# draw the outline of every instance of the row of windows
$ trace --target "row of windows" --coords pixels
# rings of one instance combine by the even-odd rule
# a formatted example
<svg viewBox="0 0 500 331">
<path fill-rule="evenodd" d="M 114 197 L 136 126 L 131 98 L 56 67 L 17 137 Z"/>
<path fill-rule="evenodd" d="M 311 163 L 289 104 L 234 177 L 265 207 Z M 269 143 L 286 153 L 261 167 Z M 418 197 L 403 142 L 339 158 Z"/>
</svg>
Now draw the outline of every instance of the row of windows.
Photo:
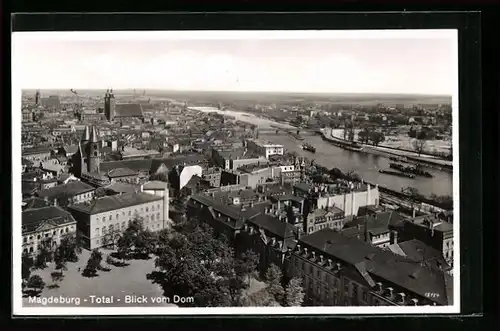
<svg viewBox="0 0 500 331">
<path fill-rule="evenodd" d="M 145 207 L 141 207 L 140 210 L 141 214 L 144 213 L 144 208 L 145 210 L 145 212 L 149 212 L 149 207 L 143 208 Z M 118 214 L 117 212 L 115 216 L 117 221 L 118 219 L 119 221 L 120 216 L 119 212 Z M 109 221 L 113 220 L 113 215 L 109 215 L 108 218 Z M 155 210 L 155 206 L 151 206 L 151 212 L 154 212 Z M 132 210 L 129 210 L 128 212 L 128 216 L 132 216 Z M 160 204 L 158 204 L 156 208 L 157 211 L 161 210 L 160 209 Z M 134 210 L 134 215 L 139 214 L 137 209 Z M 103 222 L 107 221 L 106 220 L 106 216 L 103 216 L 102 219 Z M 96 222 L 99 222 L 100 218 L 98 216 L 96 219 Z M 125 217 L 125 211 L 122 211 L 122 216 Z"/>
<path fill-rule="evenodd" d="M 156 224 L 152 224 L 150 228 L 150 226 L 146 226 L 146 228 L 147 230 L 151 230 L 160 229 L 160 223 Z M 100 245 L 101 243 L 102 242 L 98 239 L 96 239 L 96 245 Z M 106 242 L 103 239 L 102 243 Z M 104 231 L 103 234 L 105 234 Z M 104 227 L 103 230 L 105 229 Z"/>
<path fill-rule="evenodd" d="M 116 230 L 117 231 L 119 230 L 124 231 L 125 229 L 126 223 L 129 227 L 132 221 L 133 220 L 128 220 L 128 222 L 123 221 L 120 227 L 120 223 L 112 224 L 108 225 L 108 227 L 103 227 L 102 230 L 102 234 L 111 233 Z M 98 227 L 96 228 L 95 229 L 95 234 L 99 236 L 100 234 L 100 228 Z M 147 215 L 145 221 L 147 227 L 148 223 L 149 225 L 150 219 L 149 215 Z M 160 218 L 160 213 L 156 213 L 156 221 L 159 221 L 161 217 Z M 155 221 L 155 214 L 151 215 L 151 221 Z"/>
<path fill-rule="evenodd" d="M 52 231 L 52 235 L 52 236 L 56 236 L 59 232 L 60 235 L 66 233 L 67 233 L 71 230 L 74 230 L 74 228 L 72 225 L 71 227 L 67 227 L 62 229 Z M 29 241 L 32 241 L 34 238 L 33 234 L 29 236 L 24 236 L 23 238 L 23 242 L 26 243 Z M 50 232 L 47 232 L 43 234 L 44 239 L 45 238 L 48 238 L 51 234 Z M 39 234 L 35 237 L 39 240 L 42 239 L 42 234 Z"/>
</svg>

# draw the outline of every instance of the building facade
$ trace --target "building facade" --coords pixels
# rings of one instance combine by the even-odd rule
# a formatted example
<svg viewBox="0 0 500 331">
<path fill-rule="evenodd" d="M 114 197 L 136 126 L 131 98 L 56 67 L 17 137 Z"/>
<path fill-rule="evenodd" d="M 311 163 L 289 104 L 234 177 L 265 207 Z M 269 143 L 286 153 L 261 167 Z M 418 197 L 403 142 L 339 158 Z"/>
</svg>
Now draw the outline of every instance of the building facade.
<svg viewBox="0 0 500 331">
<path fill-rule="evenodd" d="M 23 253 L 35 255 L 43 245 L 48 248 L 53 249 L 58 246 L 64 236 L 74 236 L 76 231 L 76 222 L 72 215 L 58 207 L 54 206 L 41 207 L 43 208 L 29 209 L 23 211 L 22 216 Z"/>
<path fill-rule="evenodd" d="M 168 196 L 162 197 L 141 192 L 139 193 L 129 193 L 105 197 L 93 200 L 89 202 L 74 205 L 67 208 L 77 222 L 79 239 L 83 247 L 90 250 L 97 248 L 114 244 L 120 238 L 121 234 L 130 224 L 133 220 L 138 218 L 142 219 L 143 227 L 152 231 L 159 231 L 165 228 L 164 204 L 168 202 Z"/>
</svg>

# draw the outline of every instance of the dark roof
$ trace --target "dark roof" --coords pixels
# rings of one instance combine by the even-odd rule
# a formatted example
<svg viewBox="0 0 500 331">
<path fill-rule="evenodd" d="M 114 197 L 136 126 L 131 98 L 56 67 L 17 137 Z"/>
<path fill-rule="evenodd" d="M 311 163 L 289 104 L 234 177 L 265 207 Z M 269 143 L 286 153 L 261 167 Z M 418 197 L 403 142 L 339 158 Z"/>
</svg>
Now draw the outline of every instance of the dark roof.
<svg viewBox="0 0 500 331">
<path fill-rule="evenodd" d="M 107 176 L 111 178 L 119 177 L 134 176 L 138 175 L 138 172 L 129 168 L 116 168 L 108 171 Z"/>
<path fill-rule="evenodd" d="M 128 183 L 118 181 L 112 183 L 104 188 L 106 192 L 113 194 L 114 193 L 135 193 L 140 191 L 140 187 L 141 186 Z"/>
<path fill-rule="evenodd" d="M 68 208 L 71 210 L 75 210 L 83 212 L 89 214 L 96 214 L 123 208 L 131 206 L 138 205 L 154 201 L 162 200 L 163 197 L 140 192 L 141 193 L 128 193 L 100 198 L 84 203 L 77 204 Z"/>
<path fill-rule="evenodd" d="M 354 228 L 358 225 L 363 227 L 366 219 L 368 230 L 373 233 L 382 231 L 384 232 L 390 229 L 390 228 L 398 226 L 404 219 L 400 214 L 395 211 L 389 211 L 373 214 L 369 214 L 356 218 L 350 222 L 346 224 L 347 228 Z"/>
<path fill-rule="evenodd" d="M 158 159 L 148 159 L 130 160 L 116 161 L 102 162 L 100 165 L 100 169 L 107 172 L 112 169 L 121 168 L 127 168 L 138 171 L 143 171 L 154 172 L 164 163 L 167 168 L 172 169 L 176 165 L 182 165 L 183 163 L 190 164 L 196 164 L 206 162 L 206 156 L 199 154 L 191 154 L 187 155 L 182 155 L 174 157 Z"/>
<path fill-rule="evenodd" d="M 92 186 L 80 181 L 71 181 L 66 184 L 61 185 L 57 186 L 47 189 L 39 191 L 37 194 L 40 197 L 46 197 L 50 199 L 60 197 L 58 196 L 66 195 L 71 197 L 74 196 L 95 190 L 96 189 Z"/>
<path fill-rule="evenodd" d="M 25 210 L 30 209 L 34 209 L 51 206 L 49 202 L 44 200 L 45 199 L 33 198 L 29 198 L 24 200 L 23 199 L 23 204 L 22 209 Z"/>
<path fill-rule="evenodd" d="M 344 236 L 337 232 L 331 229 L 324 229 L 298 239 L 299 243 L 307 245 L 349 265 L 356 266 L 362 266 L 370 276 L 382 279 L 402 288 L 406 289 L 415 293 L 422 297 L 427 297 L 426 293 L 438 293 L 437 297 L 427 298 L 441 305 L 451 305 L 453 299 L 450 295 L 449 287 L 451 283 L 451 277 L 442 271 L 424 264 L 418 263 L 411 259 L 394 254 L 390 251 L 382 250 L 362 241 Z"/>
<path fill-rule="evenodd" d="M 284 194 L 286 195 L 281 195 L 271 196 L 270 199 L 272 201 L 285 201 L 292 200 L 297 202 L 301 202 L 305 200 L 304 198 L 295 196 L 296 195 L 288 194 Z"/>
<path fill-rule="evenodd" d="M 438 250 L 428 245 L 423 242 L 416 239 L 413 239 L 408 241 L 402 242 L 389 246 L 391 248 L 397 245 L 405 255 L 407 257 L 416 261 L 423 261 L 433 263 L 438 267 L 440 266 L 443 267 L 443 270 L 447 270 L 451 267 L 447 263 L 443 257 L 442 253 Z"/>
<path fill-rule="evenodd" d="M 313 187 L 310 184 L 301 182 L 302 183 L 298 183 L 294 185 L 294 188 L 296 188 L 300 190 L 305 192 L 309 192 L 309 190 Z"/>
<path fill-rule="evenodd" d="M 201 195 L 192 196 L 189 202 L 190 204 L 195 201 L 203 205 L 208 207 L 211 211 L 214 219 L 218 220 L 228 225 L 233 228 L 240 228 L 246 220 L 250 219 L 262 213 L 262 208 L 261 204 L 256 205 L 252 207 L 242 209 L 241 206 L 235 206 L 233 205 L 229 206 L 225 204 L 208 197 Z M 222 216 L 229 217 L 230 220 L 225 219 Z M 221 217 L 218 217 L 218 213 L 220 213 Z"/>
<path fill-rule="evenodd" d="M 274 235 L 281 240 L 295 236 L 298 230 L 295 226 L 289 223 L 281 221 L 277 218 L 267 214 L 261 214 L 248 221 L 249 224 L 253 224 L 265 230 Z"/>
<path fill-rule="evenodd" d="M 27 148 L 22 151 L 22 154 L 25 155 L 36 154 L 47 153 L 51 153 L 52 149 L 45 147 L 35 147 L 31 148 Z"/>
<path fill-rule="evenodd" d="M 132 104 L 116 104 L 115 118 L 116 117 L 143 117 L 143 110 L 141 104 L 134 104 L 130 103 Z"/>
<path fill-rule="evenodd" d="M 52 206 L 45 207 L 36 209 L 30 209 L 22 212 L 22 230 L 23 234 L 29 232 L 33 232 L 45 222 L 49 222 L 54 225 L 59 225 L 71 222 L 75 222 L 71 214 L 65 211 L 58 207 Z"/>
</svg>

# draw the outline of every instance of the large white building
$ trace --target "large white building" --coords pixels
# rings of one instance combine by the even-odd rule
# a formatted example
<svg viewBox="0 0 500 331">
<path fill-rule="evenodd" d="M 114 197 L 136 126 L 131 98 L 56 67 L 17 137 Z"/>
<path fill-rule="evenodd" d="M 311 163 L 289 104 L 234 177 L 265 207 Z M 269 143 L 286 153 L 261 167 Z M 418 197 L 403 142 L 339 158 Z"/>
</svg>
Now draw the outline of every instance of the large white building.
<svg viewBox="0 0 500 331">
<path fill-rule="evenodd" d="M 54 205 L 45 207 L 23 211 L 22 218 L 23 252 L 32 255 L 36 254 L 40 248 L 42 243 L 53 249 L 59 245 L 62 238 L 67 235 L 74 235 L 76 230 L 76 223 L 71 214 Z"/>
<path fill-rule="evenodd" d="M 267 158 L 272 155 L 284 155 L 284 146 L 279 144 L 275 144 L 269 143 L 254 139 L 251 139 L 246 141 L 247 146 L 246 147 L 250 150 L 254 152 L 264 156 Z"/>
<path fill-rule="evenodd" d="M 104 197 L 69 207 L 69 211 L 77 222 L 78 234 L 82 247 L 90 250 L 96 248 L 109 245 L 117 241 L 123 232 L 135 218 L 140 217 L 143 221 L 143 227 L 151 231 L 158 231 L 164 229 L 168 220 L 168 194 L 164 196 L 153 195 L 143 192 L 137 193 L 128 193 Z M 165 206 L 167 210 L 165 213 Z"/>
</svg>

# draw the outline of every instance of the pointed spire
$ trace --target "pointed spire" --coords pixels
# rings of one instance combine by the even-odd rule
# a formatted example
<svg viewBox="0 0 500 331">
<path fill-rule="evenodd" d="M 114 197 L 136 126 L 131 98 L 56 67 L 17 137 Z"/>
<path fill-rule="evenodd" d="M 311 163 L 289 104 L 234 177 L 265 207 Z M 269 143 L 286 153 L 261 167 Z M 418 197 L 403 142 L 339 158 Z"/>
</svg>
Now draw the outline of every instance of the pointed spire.
<svg viewBox="0 0 500 331">
<path fill-rule="evenodd" d="M 90 136 L 90 141 L 93 142 L 98 142 L 99 140 L 98 131 L 97 133 L 97 128 L 94 126 L 92 126 L 92 128 Z"/>
<path fill-rule="evenodd" d="M 82 137 L 82 141 L 89 141 L 90 139 L 90 131 L 89 126 L 86 126 L 85 129 L 85 131 Z"/>
</svg>

